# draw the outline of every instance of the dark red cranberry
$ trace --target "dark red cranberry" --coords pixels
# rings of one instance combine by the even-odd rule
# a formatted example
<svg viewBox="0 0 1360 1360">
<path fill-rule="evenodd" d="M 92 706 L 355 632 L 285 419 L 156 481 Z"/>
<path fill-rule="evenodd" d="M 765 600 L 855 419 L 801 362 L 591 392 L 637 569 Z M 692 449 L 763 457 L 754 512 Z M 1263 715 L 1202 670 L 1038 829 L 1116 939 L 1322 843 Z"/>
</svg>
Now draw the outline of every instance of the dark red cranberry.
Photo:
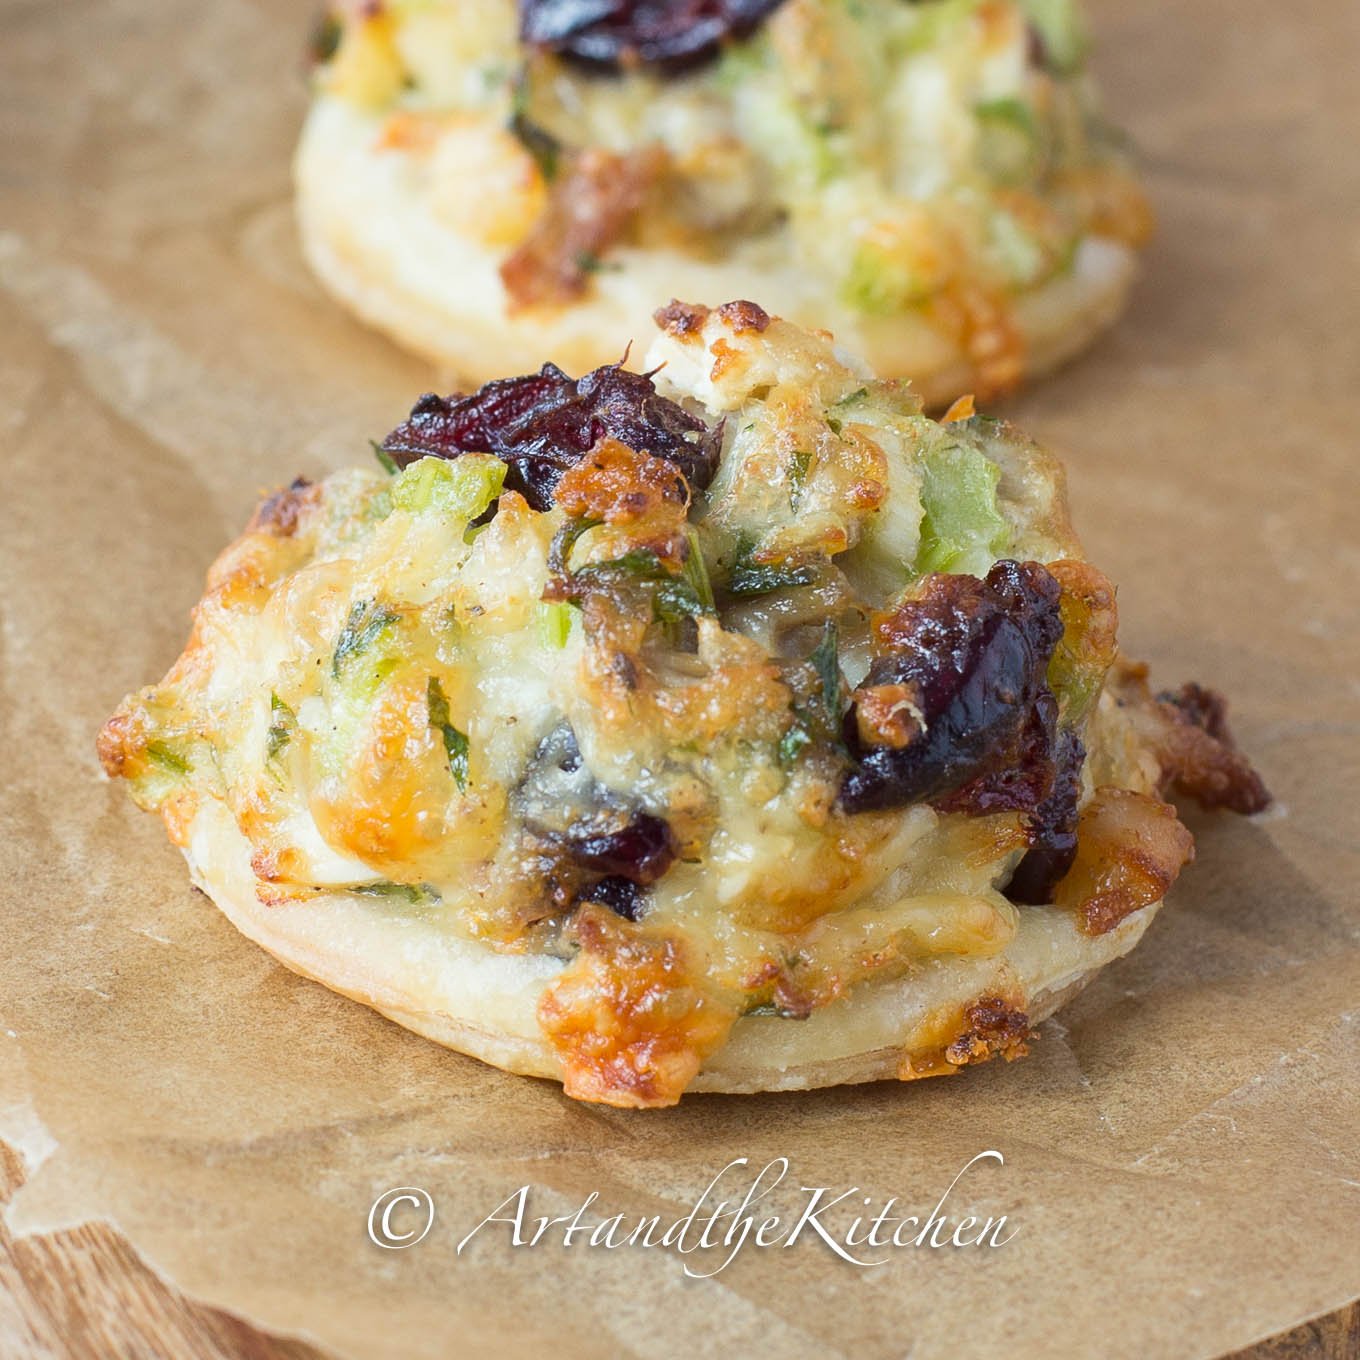
<svg viewBox="0 0 1360 1360">
<path fill-rule="evenodd" d="M 491 453 L 507 464 L 506 488 L 520 492 L 535 510 L 549 510 L 561 475 L 584 458 L 605 436 L 675 464 L 693 487 L 706 487 L 717 465 L 722 434 L 657 392 L 650 376 L 627 371 L 619 365 L 605 365 L 575 381 L 553 364 L 545 364 L 539 374 L 493 381 L 469 396 L 422 396 L 407 421 L 386 437 L 381 447 L 400 468 L 428 455 L 451 459 L 470 452 Z"/>
<path fill-rule="evenodd" d="M 579 900 L 599 903 L 627 921 L 638 921 L 644 912 L 646 904 L 645 892 L 638 884 L 625 877 L 606 877 L 581 893 Z"/>
<path fill-rule="evenodd" d="M 573 862 L 585 868 L 610 876 L 622 877 L 646 886 L 661 878 L 674 861 L 675 851 L 670 829 L 665 821 L 646 813 L 635 813 L 623 828 L 609 831 L 569 829 L 563 839 Z"/>
<path fill-rule="evenodd" d="M 725 39 L 749 36 L 783 0 L 520 0 L 521 39 L 528 45 L 545 48 L 587 66 L 606 71 L 637 65 L 654 65 L 673 71 L 691 67 L 715 55 Z"/>
<path fill-rule="evenodd" d="M 864 685 L 904 684 L 911 690 L 925 730 L 902 748 L 861 745 L 852 707 L 844 732 L 856 762 L 840 789 L 840 803 L 849 812 L 883 809 L 939 799 L 984 776 L 997 775 L 1017 756 L 1038 702 L 1047 693 L 1046 670 L 1061 631 L 1058 583 L 1040 564 L 1001 561 L 982 580 L 972 576 L 938 574 L 929 578 L 919 597 L 901 605 L 880 633 L 887 650 L 873 662 Z M 1036 786 L 1021 770 L 996 779 L 984 792 L 1003 802 L 1008 791 L 1014 796 L 1022 783 L 1033 799 Z"/>
</svg>

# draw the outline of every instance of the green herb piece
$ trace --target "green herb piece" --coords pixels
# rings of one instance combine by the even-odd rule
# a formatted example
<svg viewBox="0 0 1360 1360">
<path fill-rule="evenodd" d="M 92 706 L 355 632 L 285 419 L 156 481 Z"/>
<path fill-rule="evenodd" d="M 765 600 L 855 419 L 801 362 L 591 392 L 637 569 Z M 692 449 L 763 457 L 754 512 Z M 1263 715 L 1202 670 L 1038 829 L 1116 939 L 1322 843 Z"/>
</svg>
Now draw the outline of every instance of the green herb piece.
<svg viewBox="0 0 1360 1360">
<path fill-rule="evenodd" d="M 266 738 L 266 753 L 269 760 L 275 759 L 288 745 L 296 728 L 296 716 L 292 709 L 275 694 L 271 692 L 270 701 L 270 709 L 271 719 Z"/>
<path fill-rule="evenodd" d="M 816 579 L 816 569 L 810 566 L 791 567 L 766 564 L 755 560 L 756 543 L 749 535 L 742 535 L 736 545 L 733 564 L 726 588 L 730 594 L 741 596 L 757 595 L 784 588 L 790 588 L 809 584 Z"/>
<path fill-rule="evenodd" d="M 550 565 L 567 575 L 572 586 L 588 586 L 592 583 L 625 577 L 656 584 L 652 599 L 654 620 L 672 627 L 686 618 L 716 613 L 713 593 L 697 538 L 691 530 L 688 535 L 688 550 L 680 575 L 674 576 L 653 550 L 646 548 L 632 549 L 620 557 L 588 564 L 574 571 L 566 571 L 564 564 L 574 542 L 592 523 L 583 523 L 580 527 L 565 526 L 556 539 L 550 557 Z"/>
<path fill-rule="evenodd" d="M 687 552 L 680 578 L 662 576 L 653 600 L 654 619 L 672 626 L 684 618 L 716 614 L 715 600 L 697 536 L 691 529 L 687 534 Z"/>
<path fill-rule="evenodd" d="M 819 678 L 825 723 L 829 735 L 838 735 L 842 719 L 841 678 L 839 663 L 837 626 L 833 620 L 827 619 L 824 624 L 822 637 L 811 655 L 810 660 Z"/>
<path fill-rule="evenodd" d="M 390 476 L 397 476 L 401 470 L 392 455 L 377 441 L 370 440 L 370 445 L 377 461 Z"/>
<path fill-rule="evenodd" d="M 796 509 L 800 501 L 814 460 L 814 455 L 811 449 L 801 449 L 794 452 L 789 470 L 790 502 L 791 508 Z M 840 428 L 837 422 L 834 433 L 839 434 Z"/>
<path fill-rule="evenodd" d="M 576 269 L 583 274 L 595 274 L 605 272 L 619 272 L 623 266 L 618 262 L 606 260 L 594 252 L 583 251 L 577 253 L 575 257 Z"/>
<path fill-rule="evenodd" d="M 406 884 L 389 881 L 376 881 L 371 883 L 350 885 L 346 890 L 354 894 L 396 901 L 403 901 L 411 905 L 422 905 L 431 903 L 439 900 L 439 893 L 429 884 Z"/>
<path fill-rule="evenodd" d="M 341 677 L 342 668 L 349 660 L 365 651 L 400 619 L 400 615 L 386 605 L 379 605 L 373 600 L 355 602 L 337 642 L 332 662 L 332 673 L 337 679 Z"/>
<path fill-rule="evenodd" d="M 555 535 L 549 549 L 548 564 L 551 571 L 559 575 L 570 575 L 570 556 L 578 540 L 590 530 L 600 525 L 603 521 L 586 517 L 566 521 Z"/>
<path fill-rule="evenodd" d="M 778 760 L 785 769 L 792 767 L 803 750 L 813 743 L 813 738 L 801 716 L 795 716 L 794 724 L 783 734 L 778 744 Z"/>
<path fill-rule="evenodd" d="M 778 757 L 782 767 L 790 768 L 809 745 L 821 740 L 842 749 L 841 731 L 843 711 L 837 627 L 832 619 L 824 623 L 822 637 L 807 660 L 817 675 L 819 698 L 807 707 L 795 706 L 793 725 L 784 733 L 778 745 Z"/>
<path fill-rule="evenodd" d="M 697 534 L 691 529 L 686 533 L 688 551 L 684 563 L 682 574 L 683 578 L 688 584 L 701 607 L 701 612 L 708 614 L 716 613 L 715 599 Z"/>
<path fill-rule="evenodd" d="M 145 744 L 144 754 L 152 763 L 169 773 L 180 776 L 189 775 L 191 768 L 187 760 L 166 743 L 159 740 L 153 740 Z"/>
<path fill-rule="evenodd" d="M 621 557 L 589 564 L 572 573 L 573 578 L 578 580 L 620 575 L 643 579 L 661 574 L 664 570 L 655 552 L 646 548 L 630 549 Z"/>
<path fill-rule="evenodd" d="M 529 83 L 527 69 L 522 68 L 512 85 L 512 108 L 509 129 L 532 158 L 546 181 L 551 182 L 556 176 L 560 167 L 563 148 L 561 142 L 552 134 L 528 117 Z"/>
<path fill-rule="evenodd" d="M 709 612 L 691 586 L 683 580 L 667 580 L 660 583 L 653 597 L 653 617 L 655 621 L 674 626 L 686 618 L 697 617 Z"/>
<path fill-rule="evenodd" d="M 742 596 L 762 594 L 779 589 L 790 588 L 807 585 L 815 580 L 816 572 L 810 567 L 784 568 L 748 562 L 738 562 L 733 570 L 727 586 L 731 594 Z"/>
<path fill-rule="evenodd" d="M 469 738 L 451 724 L 449 704 L 437 677 L 430 677 L 427 688 L 427 703 L 431 728 L 441 733 L 451 773 L 460 792 L 466 792 L 469 774 Z"/>
</svg>

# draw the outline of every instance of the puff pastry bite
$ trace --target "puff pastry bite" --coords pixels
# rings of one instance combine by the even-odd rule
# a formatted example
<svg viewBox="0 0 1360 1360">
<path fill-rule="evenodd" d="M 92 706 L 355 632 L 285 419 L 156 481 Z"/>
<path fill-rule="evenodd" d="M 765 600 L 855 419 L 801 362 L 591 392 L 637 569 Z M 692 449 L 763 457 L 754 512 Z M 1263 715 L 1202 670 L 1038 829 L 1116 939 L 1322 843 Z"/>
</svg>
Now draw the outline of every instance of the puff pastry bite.
<svg viewBox="0 0 1360 1360">
<path fill-rule="evenodd" d="M 1226 732 L 1221 699 L 1193 685 L 1160 697 L 1117 648 L 1115 592 L 1071 531 L 1058 463 L 1013 429 L 960 403 L 936 424 L 904 382 L 878 379 L 829 340 L 744 303 L 663 307 L 645 375 L 610 365 L 575 378 L 552 366 L 457 397 L 425 396 L 379 447 L 381 464 L 275 493 L 212 567 L 186 650 L 162 682 L 127 698 L 98 738 L 103 764 L 164 820 L 199 884 L 242 931 L 292 967 L 438 1041 L 513 1071 L 560 1079 L 573 1097 L 625 1106 L 666 1106 L 690 1090 L 745 1092 L 946 1073 L 995 1055 L 1020 1056 L 1035 1024 L 1142 935 L 1193 848 L 1166 792 L 1248 814 L 1269 796 Z"/>
<path fill-rule="evenodd" d="M 388 0 L 335 6 L 295 167 L 303 246 L 322 281 L 360 315 L 469 383 L 537 366 L 545 357 L 577 372 L 614 360 L 662 297 L 752 297 L 800 324 L 827 326 L 885 376 L 909 376 L 931 407 L 967 391 L 989 399 L 1078 352 L 1119 313 L 1150 218 L 1120 139 L 1102 117 L 1085 66 L 1087 38 L 1075 0 L 686 0 L 679 3 L 560 0 Z"/>
</svg>

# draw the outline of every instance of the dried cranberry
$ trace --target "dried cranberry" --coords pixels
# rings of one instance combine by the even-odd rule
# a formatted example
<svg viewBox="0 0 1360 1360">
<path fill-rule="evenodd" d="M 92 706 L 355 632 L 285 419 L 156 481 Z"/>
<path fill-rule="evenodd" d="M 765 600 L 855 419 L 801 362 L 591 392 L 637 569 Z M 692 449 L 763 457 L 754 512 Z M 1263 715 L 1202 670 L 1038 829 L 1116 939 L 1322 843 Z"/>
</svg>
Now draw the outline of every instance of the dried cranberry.
<svg viewBox="0 0 1360 1360">
<path fill-rule="evenodd" d="M 982 815 L 1004 811 L 1031 811 L 1040 806 L 1054 791 L 1058 704 L 1051 692 L 1046 689 L 1040 692 L 1011 745 L 995 752 L 988 770 L 967 783 L 935 800 L 937 810 Z"/>
<path fill-rule="evenodd" d="M 602 831 L 586 828 L 569 830 L 564 839 L 572 860 L 582 867 L 611 876 L 623 877 L 642 885 L 652 884 L 663 876 L 675 859 L 674 843 L 666 821 L 646 813 L 635 813 L 627 824 L 618 830 Z"/>
<path fill-rule="evenodd" d="M 1037 703 L 1047 692 L 1046 669 L 1063 628 L 1058 609 L 1060 585 L 1040 564 L 1003 561 L 993 567 L 984 581 L 972 576 L 938 574 L 928 578 L 919 597 L 901 605 L 879 630 L 886 651 L 873 662 L 864 685 L 907 685 L 925 730 L 901 748 L 861 745 L 853 708 L 846 718 L 845 734 L 856 763 L 841 785 L 840 802 L 848 812 L 882 809 L 935 799 L 1002 768 L 1016 752 Z"/>
<path fill-rule="evenodd" d="M 1189 681 L 1178 691 L 1163 691 L 1157 695 L 1158 701 L 1174 706 L 1188 723 L 1200 728 L 1221 744 L 1233 745 L 1233 739 L 1227 724 L 1227 701 L 1219 692 Z"/>
<path fill-rule="evenodd" d="M 580 893 L 578 900 L 599 903 L 627 921 L 637 921 L 644 912 L 646 897 L 640 886 L 626 877 L 606 877 Z"/>
<path fill-rule="evenodd" d="M 616 69 L 637 64 L 653 64 L 676 71 L 713 57 L 726 38 L 748 36 L 783 0 L 520 0 L 520 33 L 524 43 L 549 49 L 585 65 L 603 69 Z"/>
<path fill-rule="evenodd" d="M 1025 904 L 1044 904 L 1052 901 L 1055 888 L 1071 867 L 1077 852 L 1078 803 L 1081 790 L 1081 772 L 1085 751 L 1080 737 L 1070 727 L 1058 731 L 1051 763 L 1052 777 L 1050 793 L 1034 808 L 1029 820 L 1030 846 L 1012 876 L 1005 893 L 1013 902 Z"/>
<path fill-rule="evenodd" d="M 634 807 L 597 781 L 584 761 L 572 727 L 564 722 L 541 740 L 522 778 L 511 793 L 511 801 L 527 832 L 551 858 L 574 867 L 578 882 L 587 876 L 624 879 L 638 885 L 650 885 L 663 876 L 675 859 L 675 844 L 666 821 Z M 589 898 L 589 890 L 578 895 Z"/>
<path fill-rule="evenodd" d="M 539 374 L 493 381 L 469 396 L 424 395 L 414 406 L 409 419 L 385 438 L 381 447 L 400 468 L 426 455 L 452 459 L 469 452 L 491 453 L 507 463 L 506 488 L 520 492 L 535 510 L 549 510 L 562 473 L 585 457 L 601 438 L 614 438 L 633 449 L 674 463 L 694 487 L 706 486 L 716 467 L 722 434 L 657 392 L 649 376 L 628 371 L 616 364 L 599 368 L 574 381 L 553 364 L 545 364 Z"/>
</svg>

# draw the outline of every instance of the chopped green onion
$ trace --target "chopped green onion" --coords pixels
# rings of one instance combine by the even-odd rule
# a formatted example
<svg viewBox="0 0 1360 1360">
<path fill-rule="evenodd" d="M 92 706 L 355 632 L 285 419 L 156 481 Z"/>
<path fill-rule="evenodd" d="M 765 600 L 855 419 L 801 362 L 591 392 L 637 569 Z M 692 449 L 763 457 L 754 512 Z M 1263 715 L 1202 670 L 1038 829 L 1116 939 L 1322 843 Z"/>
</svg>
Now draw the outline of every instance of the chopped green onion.
<svg viewBox="0 0 1360 1360">
<path fill-rule="evenodd" d="M 572 611 L 570 605 L 564 603 L 542 602 L 537 607 L 536 613 L 540 642 L 547 648 L 557 650 L 564 648 L 568 640 L 572 623 Z"/>
</svg>

